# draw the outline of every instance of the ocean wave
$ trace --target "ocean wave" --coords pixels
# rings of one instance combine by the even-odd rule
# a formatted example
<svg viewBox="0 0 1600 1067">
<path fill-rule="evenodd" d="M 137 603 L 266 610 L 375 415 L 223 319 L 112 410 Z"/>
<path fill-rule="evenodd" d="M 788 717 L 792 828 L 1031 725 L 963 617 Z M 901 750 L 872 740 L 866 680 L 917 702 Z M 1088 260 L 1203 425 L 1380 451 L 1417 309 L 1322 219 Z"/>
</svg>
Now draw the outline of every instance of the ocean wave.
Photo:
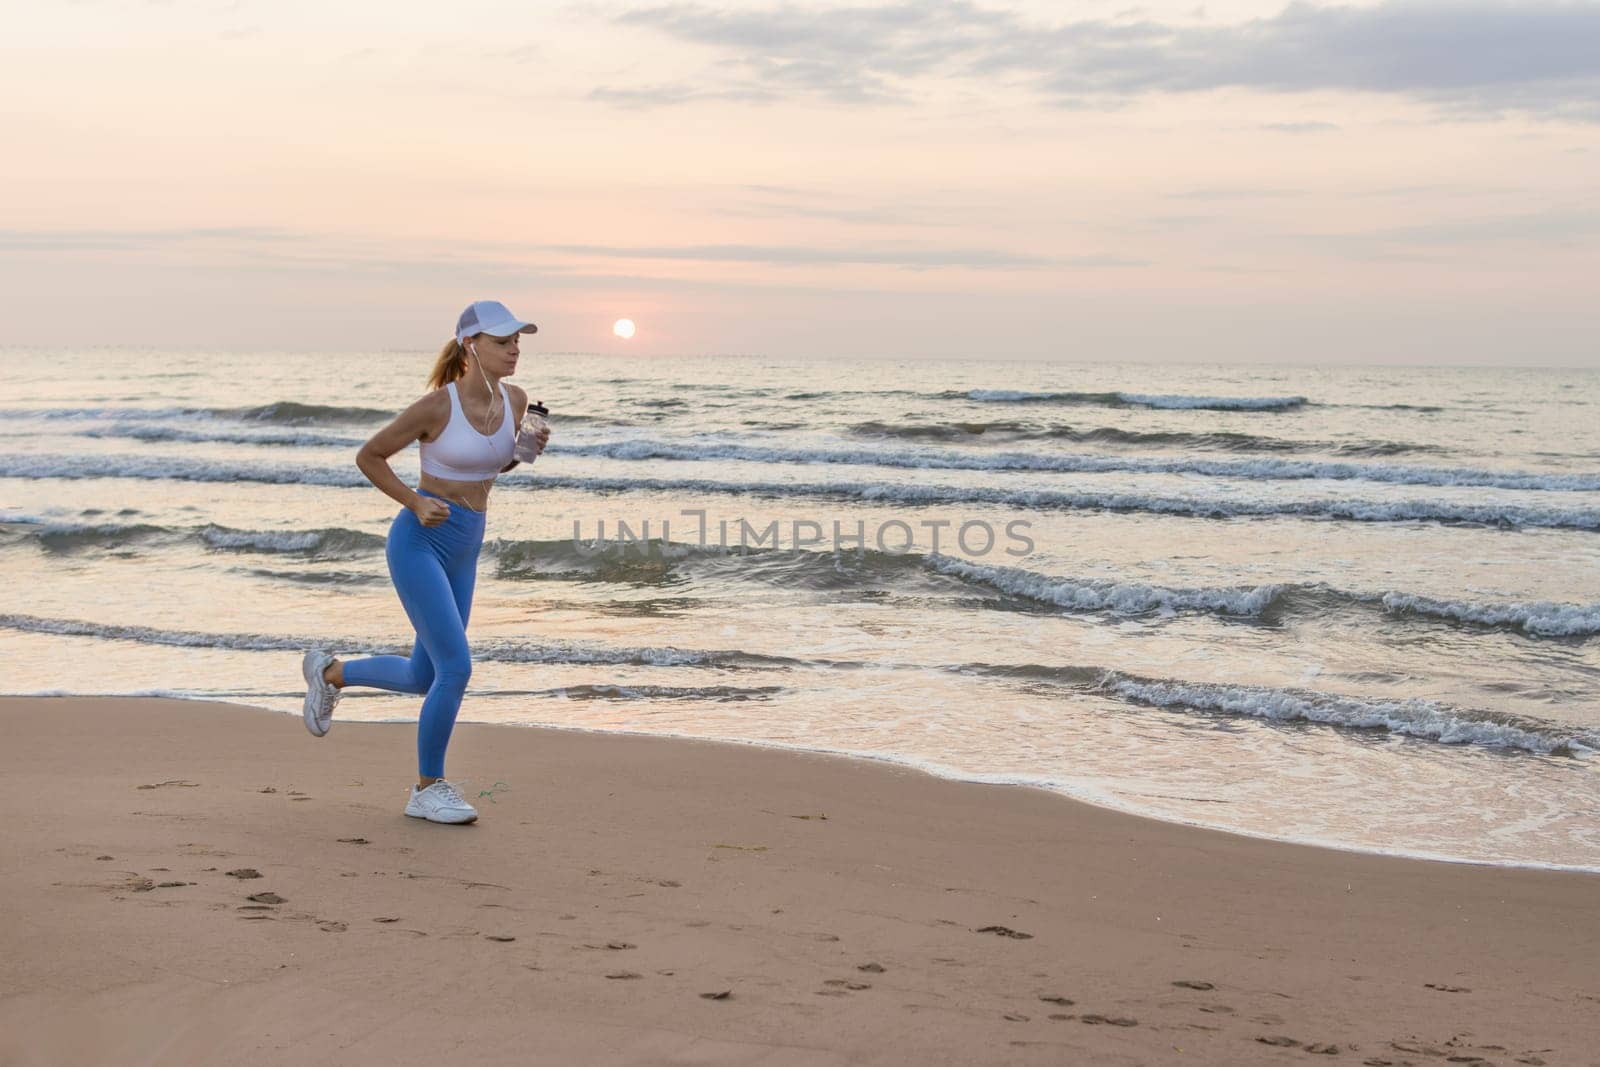
<svg viewBox="0 0 1600 1067">
<path fill-rule="evenodd" d="M 41 419 L 70 422 L 116 420 L 165 420 L 203 415 L 208 409 L 166 407 L 158 408 L 105 407 L 87 408 L 0 408 L 0 419 Z"/>
<path fill-rule="evenodd" d="M 1104 612 L 1128 616 L 1197 612 L 1259 620 L 1276 612 L 1286 614 L 1321 614 L 1330 609 L 1369 610 L 1378 605 L 1385 613 L 1494 629 L 1514 629 L 1532 637 L 1583 637 L 1600 635 L 1600 604 L 1580 605 L 1546 602 L 1479 603 L 1438 599 L 1396 591 L 1377 593 L 1338 590 L 1323 583 L 1281 583 L 1219 587 L 1173 587 L 1107 579 L 1085 579 L 1049 575 L 1022 568 L 982 564 L 954 557 L 928 556 L 921 561 L 926 568 L 1035 602 L 1078 612 Z"/>
<path fill-rule="evenodd" d="M 1170 410 L 1198 409 L 1203 410 L 1267 411 L 1288 410 L 1307 406 L 1310 402 L 1305 396 L 1271 397 L 1229 397 L 1117 393 L 1118 397 L 1130 405 Z"/>
<path fill-rule="evenodd" d="M 298 426 L 320 424 L 361 424 L 387 420 L 396 415 L 395 411 L 347 405 L 330 405 L 312 404 L 290 401 L 277 401 L 266 404 L 239 408 L 221 408 L 203 409 L 209 414 L 249 421 Z"/>
<path fill-rule="evenodd" d="M 963 399 L 986 403 L 1053 404 L 1086 405 L 1116 407 L 1140 407 L 1175 410 L 1286 411 L 1306 406 L 1311 403 L 1305 396 L 1258 397 L 1140 394 L 1117 391 L 1101 392 L 1055 391 L 1042 392 L 1001 389 L 975 389 L 965 392 L 948 392 L 936 395 L 946 399 Z"/>
<path fill-rule="evenodd" d="M 26 540 L 39 544 L 48 551 L 67 552 L 99 548 L 125 548 L 138 544 L 172 537 L 174 532 L 165 527 L 149 524 L 90 523 L 86 524 L 61 523 L 31 518 L 0 519 L 0 541 L 11 542 Z"/>
<path fill-rule="evenodd" d="M 240 530 L 209 524 L 197 531 L 199 538 L 211 547 L 224 550 L 275 553 L 293 553 L 332 557 L 381 551 L 387 541 L 384 536 L 343 528 L 325 528 L 302 531 L 268 531 Z"/>
<path fill-rule="evenodd" d="M 1201 498 L 1138 493 L 1094 492 L 972 486 L 839 482 L 817 483 L 725 482 L 711 480 L 549 476 L 508 483 L 547 489 L 569 489 L 602 493 L 637 491 L 692 492 L 720 495 L 793 497 L 910 505 L 957 504 L 990 504 L 1042 510 L 1090 510 L 1149 513 L 1185 517 L 1222 519 L 1277 516 L 1367 522 L 1421 521 L 1506 528 L 1539 527 L 1587 530 L 1600 529 L 1600 508 L 1559 508 L 1424 501 L 1298 500 Z M 6 471 L 5 461 L 0 458 L 0 475 Z"/>
<path fill-rule="evenodd" d="M 737 581 L 761 581 L 795 590 L 924 592 L 915 584 L 929 573 L 1045 608 L 1128 616 L 1203 613 L 1258 621 L 1278 614 L 1323 614 L 1330 610 L 1374 611 L 1493 629 L 1516 629 L 1532 637 L 1580 637 L 1600 634 L 1600 605 L 1489 603 L 1438 600 L 1397 590 L 1384 593 L 1339 590 L 1322 583 L 1283 582 L 1211 587 L 1176 587 L 1129 580 L 1064 576 L 938 554 L 757 548 L 654 541 L 575 545 L 571 540 L 491 541 L 487 549 L 497 557 L 497 576 L 509 580 L 571 580 L 646 585 L 681 584 L 703 575 Z"/>
<path fill-rule="evenodd" d="M 846 427 L 850 434 L 870 438 L 897 438 L 951 441 L 970 444 L 991 441 L 1015 442 L 1056 440 L 1119 446 L 1193 449 L 1232 452 L 1320 453 L 1355 456 L 1382 456 L 1445 451 L 1440 446 L 1380 440 L 1337 442 L 1289 439 L 1237 432 L 1138 431 L 1112 427 L 1079 428 L 1061 424 L 1043 424 L 1006 420 L 984 422 L 958 421 L 946 423 L 887 423 L 879 421 L 862 422 Z"/>
<path fill-rule="evenodd" d="M 686 686 L 590 684 L 561 687 L 549 690 L 527 691 L 518 695 L 547 696 L 576 700 L 654 700 L 661 699 L 704 700 L 716 702 L 739 702 L 770 699 L 785 690 L 780 686 L 738 687 L 734 686 Z"/>
<path fill-rule="evenodd" d="M 1277 516 L 1367 522 L 1421 521 L 1509 528 L 1538 527 L 1586 530 L 1600 529 L 1600 509 L 1422 501 L 1294 500 L 1206 498 L 1139 493 L 916 484 L 841 482 L 801 483 L 565 476 L 513 475 L 502 482 L 508 488 L 565 489 L 598 493 L 649 491 L 818 499 L 906 505 L 987 504 L 1042 510 L 1091 510 L 1219 519 Z M 370 484 L 355 468 L 312 467 L 196 460 L 177 457 L 129 456 L 80 457 L 57 455 L 0 455 L 0 477 L 80 479 L 107 477 L 220 482 L 246 481 L 273 484 L 304 484 L 333 487 L 365 487 Z"/>
<path fill-rule="evenodd" d="M 0 417 L 23 418 L 41 418 L 53 421 L 141 421 L 162 423 L 177 420 L 220 419 L 291 426 L 361 424 L 392 418 L 395 412 L 355 406 L 306 404 L 292 401 L 276 401 L 265 404 L 241 407 L 173 406 L 144 408 L 132 407 L 18 408 L 0 409 Z"/>
<path fill-rule="evenodd" d="M 1285 590 L 1281 585 L 1262 585 L 1246 588 L 1170 588 L 1139 583 L 1061 578 L 1020 568 L 979 564 L 953 557 L 929 556 L 923 564 L 932 571 L 990 587 L 1008 594 L 1072 611 L 1105 612 L 1127 615 L 1153 613 L 1170 614 L 1191 611 L 1259 618 Z"/>
<path fill-rule="evenodd" d="M 1146 678 L 1100 667 L 966 663 L 933 668 L 956 673 L 1047 684 L 1100 693 L 1136 705 L 1257 718 L 1277 722 L 1308 722 L 1350 729 L 1373 729 L 1451 745 L 1467 744 L 1548 755 L 1588 756 L 1600 751 L 1600 732 L 1565 727 L 1513 715 L 1457 708 L 1426 699 L 1366 699 L 1307 690 Z M 473 654 L 479 660 L 519 663 L 627 665 L 735 669 L 783 669 L 800 666 L 862 667 L 854 661 L 805 660 L 733 650 L 687 650 L 668 647 L 612 648 L 566 643 L 549 645 L 493 640 L 474 643 Z M 0 613 L 0 627 L 25 632 L 78 636 L 189 648 L 215 648 L 250 651 L 296 652 L 309 647 L 336 648 L 346 655 L 393 653 L 397 646 L 345 639 L 255 634 L 219 634 Z M 901 669 L 926 670 L 916 665 L 899 665 Z"/>
<path fill-rule="evenodd" d="M 232 443 L 254 445 L 298 447 L 355 447 L 363 443 L 364 438 L 311 432 L 256 432 L 221 429 L 188 429 L 180 426 L 160 425 L 140 425 L 119 423 L 108 427 L 93 427 L 80 431 L 78 435 L 94 438 L 128 439 L 157 442 L 198 443 Z"/>
<path fill-rule="evenodd" d="M 1600 604 L 1578 605 L 1547 602 L 1484 604 L 1453 600 L 1441 600 L 1407 593 L 1389 592 L 1381 597 L 1383 608 L 1391 614 L 1423 616 L 1488 627 L 1513 628 L 1534 636 L 1561 637 L 1600 635 Z"/>
<path fill-rule="evenodd" d="M 515 663 L 717 668 L 727 670 L 750 669 L 783 669 L 804 665 L 847 665 L 828 661 L 813 661 L 735 650 L 692 650 L 669 647 L 608 647 L 569 642 L 543 643 L 490 640 L 473 642 L 472 653 L 475 660 Z M 249 633 L 214 633 L 163 629 L 145 626 L 105 624 L 81 620 L 45 618 L 30 615 L 0 613 L 0 628 L 26 632 L 97 638 L 185 648 L 215 648 L 242 651 L 300 651 L 310 648 L 332 648 L 345 655 L 394 654 L 401 646 L 354 639 Z"/>
<path fill-rule="evenodd" d="M 866 594 L 938 592 L 923 581 L 932 574 L 1046 609 L 1131 616 L 1200 613 L 1258 621 L 1280 614 L 1310 614 L 1338 610 L 1381 610 L 1390 615 L 1490 629 L 1512 629 L 1533 638 L 1581 638 L 1600 635 L 1600 603 L 1587 605 L 1552 602 L 1481 602 L 1436 598 L 1402 591 L 1370 592 L 1340 590 L 1321 583 L 1282 582 L 1210 587 L 1167 586 L 1134 580 L 1066 576 L 936 554 L 729 547 L 657 540 L 576 544 L 570 539 L 493 539 L 485 543 L 485 555 L 494 560 L 496 577 L 506 580 L 548 580 L 663 586 L 707 578 L 768 583 L 786 588 Z M 95 548 L 123 550 L 139 545 L 194 540 L 216 550 L 340 559 L 382 552 L 384 536 L 340 527 L 298 531 L 237 530 L 217 525 L 189 528 L 136 524 L 69 524 L 24 517 L 0 521 L 0 544 L 32 539 L 52 551 L 67 552 Z M 373 576 L 311 572 L 302 576 L 262 570 L 262 576 L 321 582 L 368 580 Z"/>
<path fill-rule="evenodd" d="M 765 446 L 724 442 L 688 443 L 636 438 L 622 440 L 550 445 L 551 453 L 630 460 L 659 459 L 694 462 L 725 460 L 778 464 L 830 464 L 916 469 L 1082 473 L 1125 472 L 1145 474 L 1189 474 L 1250 480 L 1355 480 L 1394 484 L 1474 487 L 1566 492 L 1600 490 L 1600 473 L 1559 475 L 1463 468 L 1433 468 L 1407 465 L 1272 459 L 1236 460 L 1179 459 L 1090 454 L 1052 454 L 1033 452 L 966 452 L 938 449 L 869 449 Z"/>
<path fill-rule="evenodd" d="M 349 488 L 369 486 L 370 482 L 353 467 L 325 467 L 198 459 L 180 456 L 133 455 L 78 456 L 54 454 L 0 456 L 0 476 L 34 479 L 63 479 L 124 478 L 205 482 L 253 482 L 269 484 L 299 484 Z"/>
<path fill-rule="evenodd" d="M 10 540 L 29 539 L 49 549 L 66 551 L 95 548 L 117 550 L 152 542 L 174 543 L 193 539 L 213 549 L 262 553 L 287 553 L 332 558 L 381 551 L 386 541 L 383 536 L 338 527 L 299 531 L 238 530 L 213 524 L 190 528 L 161 526 L 149 524 L 71 524 L 24 517 L 0 521 L 0 529 Z"/>
<path fill-rule="evenodd" d="M 1566 729 L 1515 716 L 1456 708 L 1425 699 L 1371 700 L 1317 692 L 1256 686 L 1150 680 L 1107 670 L 1096 688 L 1134 704 L 1258 718 L 1278 722 L 1309 722 L 1353 729 L 1372 729 L 1452 745 L 1467 744 L 1548 755 L 1589 756 L 1600 750 L 1600 732 Z"/>
<path fill-rule="evenodd" d="M 964 440 L 985 435 L 1004 436 L 1008 439 L 1018 439 L 1028 436 L 1049 436 L 1046 432 L 1035 429 L 1025 423 L 1014 421 L 962 422 L 922 424 L 898 424 L 869 421 L 849 426 L 849 432 L 866 437 L 900 437 L 917 439 Z"/>
</svg>

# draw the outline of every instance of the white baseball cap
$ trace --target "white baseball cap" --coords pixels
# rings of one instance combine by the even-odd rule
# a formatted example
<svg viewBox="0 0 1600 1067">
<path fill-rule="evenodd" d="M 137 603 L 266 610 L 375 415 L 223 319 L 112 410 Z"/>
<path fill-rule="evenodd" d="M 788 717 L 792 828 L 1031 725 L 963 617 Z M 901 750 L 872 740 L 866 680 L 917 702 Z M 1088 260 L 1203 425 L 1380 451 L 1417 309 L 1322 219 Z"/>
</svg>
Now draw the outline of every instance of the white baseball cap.
<svg viewBox="0 0 1600 1067">
<path fill-rule="evenodd" d="M 463 344 L 467 338 L 482 333 L 501 338 L 516 334 L 537 332 L 536 326 L 516 318 L 502 302 L 488 300 L 473 302 L 464 310 L 458 320 L 456 331 L 456 340 Z"/>
</svg>

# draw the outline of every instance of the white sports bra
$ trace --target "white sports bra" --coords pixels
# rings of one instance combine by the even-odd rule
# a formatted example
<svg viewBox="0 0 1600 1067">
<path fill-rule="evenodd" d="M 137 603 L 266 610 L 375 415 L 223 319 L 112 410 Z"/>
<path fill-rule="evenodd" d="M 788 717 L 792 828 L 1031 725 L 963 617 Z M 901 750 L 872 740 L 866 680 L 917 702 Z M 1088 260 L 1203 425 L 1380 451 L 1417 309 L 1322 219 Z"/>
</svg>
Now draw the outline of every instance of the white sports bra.
<svg viewBox="0 0 1600 1067">
<path fill-rule="evenodd" d="M 462 408 L 455 382 L 446 385 L 451 404 L 451 415 L 444 429 L 434 441 L 419 443 L 421 471 L 436 477 L 459 481 L 482 481 L 495 478 L 512 460 L 515 440 L 515 428 L 511 419 L 509 398 L 503 383 L 499 386 L 504 409 L 501 425 L 493 435 L 485 436 L 473 427 Z"/>
</svg>

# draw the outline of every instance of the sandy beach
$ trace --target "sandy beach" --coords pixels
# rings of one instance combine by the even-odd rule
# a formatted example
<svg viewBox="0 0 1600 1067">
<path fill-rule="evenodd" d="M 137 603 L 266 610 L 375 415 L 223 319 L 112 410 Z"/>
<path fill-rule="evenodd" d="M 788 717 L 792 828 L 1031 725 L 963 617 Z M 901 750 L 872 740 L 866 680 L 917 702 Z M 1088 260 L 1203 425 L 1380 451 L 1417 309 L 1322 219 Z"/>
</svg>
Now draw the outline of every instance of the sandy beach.
<svg viewBox="0 0 1600 1067">
<path fill-rule="evenodd" d="M 411 725 L 343 723 L 317 741 L 290 715 L 228 705 L 146 699 L 2 699 L 0 711 L 11 759 L 0 872 L 0 1062 L 8 1066 L 104 1063 L 508 1063 L 842 1064 L 847 1063 L 1272 1063 L 1325 1055 L 1358 1064 L 1600 1063 L 1600 879 L 1580 874 L 1414 861 L 1283 844 L 1143 820 L 1030 789 L 950 782 L 891 765 L 728 744 L 464 723 L 452 743 L 449 774 L 483 813 L 477 825 L 450 828 L 401 815 L 416 736 Z"/>
</svg>

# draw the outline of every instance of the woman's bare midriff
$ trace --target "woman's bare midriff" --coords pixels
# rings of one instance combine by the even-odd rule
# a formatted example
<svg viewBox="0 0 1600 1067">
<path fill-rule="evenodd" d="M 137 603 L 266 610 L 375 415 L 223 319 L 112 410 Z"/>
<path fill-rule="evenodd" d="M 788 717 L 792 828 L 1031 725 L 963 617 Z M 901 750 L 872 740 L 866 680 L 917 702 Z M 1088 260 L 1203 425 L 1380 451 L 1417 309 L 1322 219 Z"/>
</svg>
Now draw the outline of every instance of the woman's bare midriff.
<svg viewBox="0 0 1600 1067">
<path fill-rule="evenodd" d="M 486 511 L 488 495 L 494 483 L 494 479 L 479 481 L 460 481 L 440 478 L 423 472 L 417 487 L 453 503 L 480 512 Z"/>
</svg>

